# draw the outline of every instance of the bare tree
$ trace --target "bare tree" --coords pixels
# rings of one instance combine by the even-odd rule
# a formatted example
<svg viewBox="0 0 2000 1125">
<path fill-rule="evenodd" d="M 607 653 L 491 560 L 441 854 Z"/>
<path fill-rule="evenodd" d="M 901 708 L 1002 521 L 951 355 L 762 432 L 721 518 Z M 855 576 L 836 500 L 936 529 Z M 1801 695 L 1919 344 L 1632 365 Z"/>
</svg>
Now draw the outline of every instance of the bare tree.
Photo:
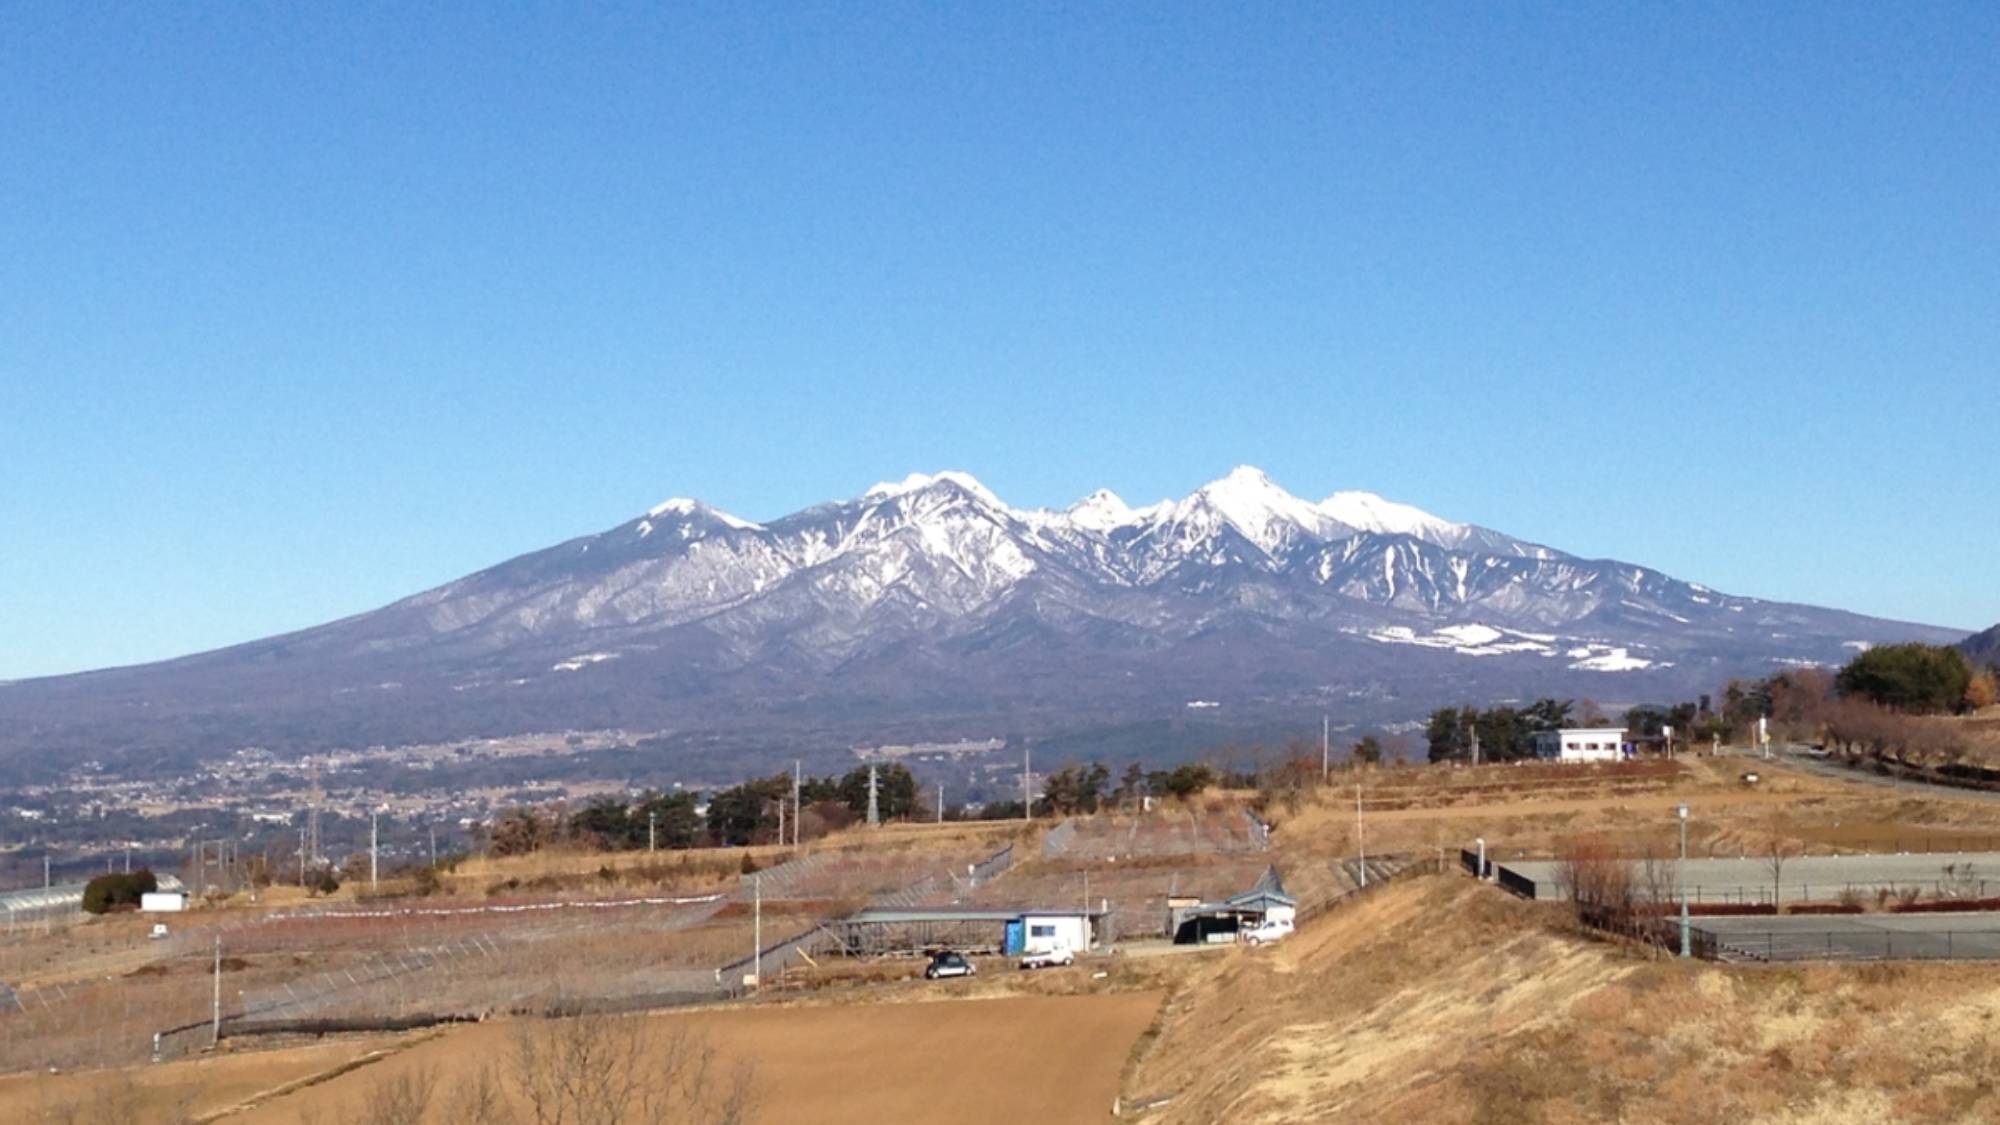
<svg viewBox="0 0 2000 1125">
<path fill-rule="evenodd" d="M 1580 918 L 1622 923 L 1631 914 L 1638 887 L 1633 865 L 1621 857 L 1616 847 L 1605 836 L 1593 834 L 1568 838 L 1560 842 L 1557 848 L 1556 881 L 1571 901 Z"/>
<path fill-rule="evenodd" d="M 1793 843 L 1775 827 L 1764 853 L 1773 881 L 1773 902 L 1774 912 L 1781 912 L 1783 871 L 1786 863 L 1798 851 Z"/>
<path fill-rule="evenodd" d="M 360 1121 L 365 1125 L 420 1125 L 429 1106 L 436 1086 L 436 1074 L 428 1066 L 404 1070 L 391 1077 L 380 1079 L 371 1087 L 364 1100 Z"/>
<path fill-rule="evenodd" d="M 1678 905 L 1680 892 L 1678 865 L 1675 858 L 1664 853 L 1660 847 L 1649 845 L 1639 863 L 1638 880 L 1638 898 L 1656 915 L 1665 914 Z"/>
<path fill-rule="evenodd" d="M 471 1075 L 459 1079 L 454 1085 L 447 1105 L 448 1119 L 453 1122 L 479 1123 L 483 1125 L 511 1125 L 514 1117 L 506 1102 L 500 1083 L 491 1065 L 481 1065 Z"/>
<path fill-rule="evenodd" d="M 1942 870 L 1942 877 L 1937 885 L 1941 897 L 1957 899 L 1971 899 L 1983 897 L 1985 881 L 1980 877 L 1975 864 L 1967 861 L 1944 864 Z"/>
<path fill-rule="evenodd" d="M 664 1021 L 601 1014 L 521 1022 L 515 1031 L 513 1079 L 535 1125 L 665 1125 L 671 1121 L 739 1125 L 751 1110 L 751 1078 L 746 1067 L 725 1076 L 717 1073 L 715 1049 L 683 1026 L 665 1030 Z"/>
</svg>

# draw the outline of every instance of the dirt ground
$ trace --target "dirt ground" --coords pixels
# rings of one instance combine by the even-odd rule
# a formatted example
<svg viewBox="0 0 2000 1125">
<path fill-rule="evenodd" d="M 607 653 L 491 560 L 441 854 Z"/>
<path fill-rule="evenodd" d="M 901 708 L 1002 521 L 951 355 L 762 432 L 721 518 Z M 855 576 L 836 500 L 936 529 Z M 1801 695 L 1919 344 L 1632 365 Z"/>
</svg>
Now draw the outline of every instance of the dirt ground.
<svg viewBox="0 0 2000 1125">
<path fill-rule="evenodd" d="M 151 1123 L 198 1119 L 290 1083 L 303 1081 L 388 1050 L 397 1050 L 410 1040 L 390 1036 L 369 1036 L 276 1051 L 228 1053 L 212 1058 L 118 1072 L 90 1071 L 59 1075 L 21 1074 L 0 1077 L 0 1125 L 50 1121 Z"/>
<path fill-rule="evenodd" d="M 1117 992 L 1098 995 L 941 1000 L 921 1003 L 768 1006 L 635 1016 L 665 1031 L 688 1027 L 716 1050 L 720 1066 L 752 1065 L 757 1120 L 876 1125 L 883 1122 L 1097 1122 L 1107 1117 L 1133 1044 L 1156 1016 L 1161 997 L 1155 992 Z M 504 1062 L 511 1048 L 512 1023 L 499 1021 L 412 1038 L 407 1049 L 304 1088 L 208 1120 L 249 1125 L 295 1125 L 304 1120 L 361 1121 L 370 1091 L 400 1074 L 428 1070 L 437 1075 L 440 1091 L 482 1062 Z M 146 1102 L 156 1114 L 198 1088 L 197 1112 L 210 1112 L 319 1069 L 329 1069 L 364 1055 L 373 1043 L 262 1052 L 160 1067 L 142 1073 Z M 47 1109 L 67 1099 L 83 1100 L 113 1075 L 15 1078 L 0 1086 L 0 1123 L 45 1121 Z M 450 1115 L 440 1103 L 425 1120 L 443 1125 Z"/>
</svg>

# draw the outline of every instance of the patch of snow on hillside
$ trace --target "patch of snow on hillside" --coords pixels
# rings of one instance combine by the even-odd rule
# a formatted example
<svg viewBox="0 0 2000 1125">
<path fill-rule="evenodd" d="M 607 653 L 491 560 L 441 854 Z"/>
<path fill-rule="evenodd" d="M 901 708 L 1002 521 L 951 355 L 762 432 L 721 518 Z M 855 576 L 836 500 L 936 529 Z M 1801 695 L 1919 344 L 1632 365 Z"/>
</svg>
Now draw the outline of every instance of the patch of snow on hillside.
<svg viewBox="0 0 2000 1125">
<path fill-rule="evenodd" d="M 1475 623 L 1442 627 L 1427 634 L 1420 634 L 1406 626 L 1391 626 L 1367 631 L 1360 634 L 1379 643 L 1400 644 L 1449 650 L 1461 655 L 1476 656 L 1523 654 L 1551 656 L 1553 652 L 1546 641 L 1510 631 Z"/>
<path fill-rule="evenodd" d="M 1486 645 L 1498 640 L 1504 635 L 1501 630 L 1482 624 L 1466 624 L 1442 627 L 1434 631 L 1436 635 L 1455 639 L 1462 644 L 1475 646 Z"/>
<path fill-rule="evenodd" d="M 1659 663 L 1649 659 L 1633 656 L 1627 647 L 1602 645 L 1591 645 L 1584 648 L 1570 650 L 1569 656 L 1582 658 L 1573 660 L 1568 666 L 1572 670 L 1615 672 L 1641 670 L 1654 667 L 1670 667 L 1672 663 Z"/>
<path fill-rule="evenodd" d="M 1852 649 L 1858 652 L 1868 652 L 1873 646 L 1872 642 L 1861 640 L 1844 641 L 1840 647 Z"/>
<path fill-rule="evenodd" d="M 581 670 L 587 666 L 616 659 L 618 654 L 597 652 L 577 655 L 553 665 L 551 670 L 559 672 L 572 672 Z"/>
</svg>

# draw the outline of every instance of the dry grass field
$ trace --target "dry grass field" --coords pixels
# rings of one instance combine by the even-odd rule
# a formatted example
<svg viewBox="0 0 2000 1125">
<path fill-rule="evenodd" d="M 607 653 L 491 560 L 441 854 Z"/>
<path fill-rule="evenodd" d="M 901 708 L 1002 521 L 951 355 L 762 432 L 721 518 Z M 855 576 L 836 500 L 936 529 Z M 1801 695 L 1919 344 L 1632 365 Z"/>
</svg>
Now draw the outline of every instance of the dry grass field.
<svg viewBox="0 0 2000 1125">
<path fill-rule="evenodd" d="M 1459 877 L 1426 877 L 1391 886 L 1328 915 L 1280 946 L 1202 963 L 1170 997 L 1159 1037 L 1148 1044 L 1126 1087 L 1127 1096 L 1174 1096 L 1151 1120 L 1163 1122 L 1511 1122 L 1816 1123 L 1994 1120 L 2000 1111 L 2000 983 L 1985 966 L 1945 965 L 1741 969 L 1661 958 L 1573 933 L 1556 912 Z"/>
<path fill-rule="evenodd" d="M 1093 1122 L 1105 1119 L 1131 1046 L 1153 1019 L 1161 1000 L 1157 993 L 1111 992 L 1095 995 L 939 999 L 934 989 L 926 1002 L 848 1005 L 771 1005 L 629 1017 L 647 1036 L 649 1068 L 683 1031 L 713 1050 L 716 1074 L 747 1065 L 755 1120 L 877 1125 L 884 1122 Z M 244 1054 L 167 1065 L 140 1072 L 134 1090 L 117 1074 L 13 1078 L 0 1083 L 0 1124 L 65 1120 L 69 1107 L 118 1106 L 133 1113 L 134 1125 L 196 1120 L 261 1125 L 376 1121 L 377 1093 L 402 1078 L 421 1075 L 435 1090 L 426 1113 L 403 1124 L 459 1125 L 454 1097 L 483 1065 L 505 1070 L 514 1050 L 515 1021 L 498 1021 L 409 1037 L 394 1051 L 376 1058 L 382 1044 L 371 1041 Z M 533 1120 L 502 1076 L 502 1102 L 518 1119 Z"/>
<path fill-rule="evenodd" d="M 1678 849 L 1677 804 L 1690 805 L 1690 854 L 1722 856 L 1755 853 L 1776 835 L 1801 852 L 1864 851 L 1901 843 L 1906 850 L 1924 850 L 1922 840 L 1944 849 L 1952 841 L 2000 837 L 2000 803 L 1895 793 L 1787 769 L 1782 763 L 1732 756 L 1594 766 L 1559 766 L 1535 763 L 1450 769 L 1399 767 L 1352 774 L 1290 811 L 1274 810 L 1274 849 L 1289 871 L 1317 868 L 1330 858 L 1354 855 L 1364 841 L 1368 851 L 1451 856 L 1482 836 L 1494 858 L 1547 857 L 1561 840 L 1586 833 L 1608 836 L 1633 855 Z M 1353 786 L 1359 782 L 1364 809 L 1363 827 L 1357 832 Z M 1754 786 L 1740 780 L 1746 770 L 1760 774 Z"/>
<path fill-rule="evenodd" d="M 1323 914 L 1275 949 L 1110 959 L 1055 973 L 1017 974 L 996 961 L 976 981 L 937 985 L 911 980 L 916 961 L 832 962 L 782 978 L 793 990 L 748 1003 L 634 1018 L 626 1026 L 697 1029 L 723 1064 L 753 1063 L 770 1120 L 1100 1120 L 1112 1099 L 1173 1095 L 1148 1121 L 1819 1121 L 2000 1119 L 1987 1076 L 2000 1058 L 2000 991 L 1977 965 L 1755 968 L 1681 964 L 1581 933 L 1561 912 L 1455 876 L 1405 879 Z M 642 996 L 673 989 L 752 947 L 734 852 L 694 857 L 560 853 L 464 864 L 445 894 L 393 904 L 339 898 L 315 910 L 421 909 L 423 915 L 271 918 L 302 905 L 280 895 L 175 919 L 175 929 L 225 928 L 225 992 L 240 1005 L 406 959 L 420 970 L 285 1011 L 325 1017 L 443 1010 L 499 1017 L 471 1026 L 299 1046 L 249 1035 L 200 1060 L 0 1081 L 0 1121 L 171 1121 L 351 1121 L 383 1080 L 406 1072 L 435 1078 L 438 1117 L 470 1060 L 504 1061 L 514 1010 L 575 997 Z M 797 866 L 765 855 L 767 943 L 906 881 L 1017 844 L 1021 862 L 968 894 L 982 902 L 1062 901 L 1111 898 L 1141 921 L 1160 911 L 1168 887 L 1212 897 L 1242 888 L 1270 861 L 1309 902 L 1340 886 L 1340 863 L 1360 850 L 1447 858 L 1482 835 L 1496 858 L 1549 854 L 1569 837 L 1597 835 L 1636 855 L 1677 845 L 1676 805 L 1692 807 L 1695 855 L 1753 853 L 1778 838 L 1797 851 L 1942 850 L 2000 837 L 2000 803 L 1858 785 L 1735 756 L 1590 768 L 1537 765 L 1368 769 L 1271 811 L 1272 849 L 1155 854 L 1131 840 L 1203 835 L 1193 825 L 1239 823 L 1245 794 L 1207 794 L 1200 809 L 1165 809 L 1159 826 L 1109 817 L 1078 824 L 1045 856 L 1041 826 L 917 825 L 843 833 L 815 844 Z M 59 1007 L 0 1014 L 0 1049 L 74 1068 L 96 1058 L 132 1065 L 165 1012 L 207 1014 L 207 938 L 171 955 L 132 918 L 108 918 L 0 945 L 0 980 L 61 989 Z M 492 954 L 424 968 L 424 956 L 484 937 Z M 693 894 L 723 896 L 691 904 L 605 905 L 608 900 Z M 312 1092 L 272 1093 L 291 1081 L 312 1081 Z"/>
</svg>

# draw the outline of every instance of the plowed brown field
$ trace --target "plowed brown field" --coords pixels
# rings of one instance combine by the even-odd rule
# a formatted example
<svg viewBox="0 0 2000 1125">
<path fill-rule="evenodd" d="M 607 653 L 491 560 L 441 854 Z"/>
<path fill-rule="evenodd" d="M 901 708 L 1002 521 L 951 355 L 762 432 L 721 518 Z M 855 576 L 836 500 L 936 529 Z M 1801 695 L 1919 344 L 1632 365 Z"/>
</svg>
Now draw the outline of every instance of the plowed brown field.
<svg viewBox="0 0 2000 1125">
<path fill-rule="evenodd" d="M 808 1121 L 825 1125 L 896 1122 L 1097 1122 L 1107 1118 L 1131 1047 L 1159 1010 L 1159 994 L 1126 992 L 1084 996 L 1018 997 L 873 1005 L 756 1007 L 633 1017 L 671 1028 L 690 1027 L 714 1047 L 724 1068 L 746 1061 L 755 1068 L 756 1121 Z M 389 1057 L 210 1120 L 248 1125 L 295 1125 L 312 1113 L 321 1121 L 362 1121 L 364 1101 L 379 1082 L 426 1067 L 437 1075 L 440 1092 L 480 1063 L 504 1064 L 510 1053 L 510 1027 L 498 1020 L 425 1038 Z M 266 1089 L 297 1079 L 306 1068 L 290 1057 L 312 1051 L 315 1062 L 341 1053 L 324 1047 L 268 1052 L 159 1067 L 145 1073 L 146 1101 L 156 1108 L 177 1099 L 194 1082 L 204 1087 L 195 1112 L 217 1112 L 216 1079 L 229 1070 L 232 1101 L 248 1096 L 242 1079 L 259 1067 L 274 1080 Z M 15 1079 L 0 1090 L 0 1121 L 40 1120 L 56 1079 Z M 75 1075 L 61 1080 L 63 1096 L 76 1097 L 93 1076 Z M 446 1121 L 441 1104 L 425 1120 Z"/>
</svg>

